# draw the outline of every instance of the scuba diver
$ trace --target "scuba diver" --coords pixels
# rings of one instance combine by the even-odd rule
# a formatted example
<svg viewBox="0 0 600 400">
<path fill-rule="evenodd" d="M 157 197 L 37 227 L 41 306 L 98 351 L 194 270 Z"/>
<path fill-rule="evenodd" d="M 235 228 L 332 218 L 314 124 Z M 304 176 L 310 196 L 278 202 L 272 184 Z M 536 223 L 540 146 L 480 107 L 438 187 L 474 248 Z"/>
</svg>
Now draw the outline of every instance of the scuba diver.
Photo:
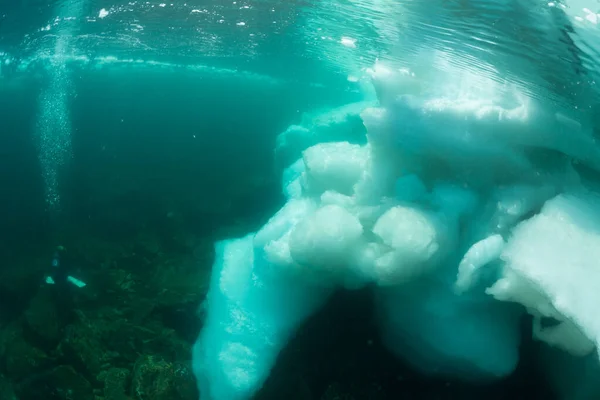
<svg viewBox="0 0 600 400">
<path fill-rule="evenodd" d="M 76 315 L 75 310 L 75 304 L 72 291 L 74 288 L 79 289 L 85 287 L 86 283 L 70 275 L 73 266 L 72 259 L 63 246 L 58 246 L 55 251 L 50 266 L 50 271 L 46 276 L 45 281 L 51 300 L 56 307 L 57 316 L 62 326 L 66 326 L 73 321 Z"/>
<path fill-rule="evenodd" d="M 54 254 L 51 265 L 51 271 L 47 276 L 45 282 L 51 285 L 64 286 L 70 284 L 74 285 L 79 288 L 85 287 L 86 283 L 70 275 L 69 270 L 72 266 L 67 254 L 66 249 L 62 246 L 58 246 Z"/>
</svg>

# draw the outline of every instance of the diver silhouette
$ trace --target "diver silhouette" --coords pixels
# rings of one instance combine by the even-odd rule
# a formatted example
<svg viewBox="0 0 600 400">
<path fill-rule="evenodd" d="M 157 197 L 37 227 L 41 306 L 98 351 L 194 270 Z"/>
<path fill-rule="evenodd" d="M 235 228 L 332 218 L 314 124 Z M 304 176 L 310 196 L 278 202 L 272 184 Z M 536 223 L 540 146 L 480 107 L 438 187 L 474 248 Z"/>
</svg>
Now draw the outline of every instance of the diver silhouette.
<svg viewBox="0 0 600 400">
<path fill-rule="evenodd" d="M 45 282 L 50 288 L 50 294 L 57 311 L 57 315 L 62 325 L 66 325 L 73 321 L 75 314 L 75 305 L 72 290 L 85 287 L 86 283 L 74 277 L 70 274 L 73 268 L 73 259 L 63 246 L 58 246 L 55 251 L 50 266 L 50 270 L 46 277 Z"/>
<path fill-rule="evenodd" d="M 51 264 L 51 270 L 46 279 L 46 284 L 56 285 L 60 287 L 68 286 L 70 284 L 80 288 L 85 287 L 86 283 L 70 275 L 70 270 L 72 267 L 72 261 L 68 256 L 65 247 L 61 246 L 58 246 L 54 254 Z"/>
</svg>

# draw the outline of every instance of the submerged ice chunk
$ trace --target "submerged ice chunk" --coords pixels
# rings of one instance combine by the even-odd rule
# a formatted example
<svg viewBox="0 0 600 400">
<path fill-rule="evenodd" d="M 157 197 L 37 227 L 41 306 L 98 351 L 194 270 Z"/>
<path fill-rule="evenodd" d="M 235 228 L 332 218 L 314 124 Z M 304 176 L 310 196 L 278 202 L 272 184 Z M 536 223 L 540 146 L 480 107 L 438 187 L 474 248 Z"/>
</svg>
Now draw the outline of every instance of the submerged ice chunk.
<svg viewBox="0 0 600 400">
<path fill-rule="evenodd" d="M 557 311 L 549 298 L 537 284 L 512 270 L 506 269 L 501 279 L 486 291 L 498 300 L 522 304 L 533 317 L 532 337 L 576 356 L 585 356 L 594 350 L 594 343 L 583 334 L 581 330 L 573 322 Z M 548 326 L 542 322 L 549 319 L 552 323 Z"/>
<path fill-rule="evenodd" d="M 461 293 L 469 289 L 477 278 L 481 268 L 494 261 L 499 259 L 505 244 L 504 240 L 501 235 L 496 234 L 488 237 L 472 245 L 464 256 L 459 265 L 458 270 L 458 277 L 455 285 L 457 293 Z"/>
<path fill-rule="evenodd" d="M 415 208 L 403 206 L 397 206 L 392 208 L 379 218 L 373 229 L 373 233 L 379 237 L 389 250 L 375 261 L 375 274 L 377 283 L 384 285 L 400 284 L 430 271 L 431 267 L 435 266 L 436 259 L 447 250 L 448 234 L 440 219 L 434 214 Z"/>
<path fill-rule="evenodd" d="M 557 325 L 545 328 L 538 323 L 534 328 L 536 337 L 550 344 L 579 355 L 590 353 L 600 340 L 600 320 L 596 314 L 600 300 L 600 204 L 600 196 L 583 190 L 576 193 L 560 195 L 546 202 L 541 213 L 522 223 L 516 228 L 502 255 L 506 263 L 502 279 L 488 289 L 488 293 L 500 300 L 522 303 L 535 317 L 552 317 L 558 321 Z"/>
<path fill-rule="evenodd" d="M 359 242 L 363 232 L 363 228 L 357 217 L 338 205 L 326 205 L 295 226 L 290 235 L 290 249 L 292 257 L 297 263 L 314 270 L 318 270 L 323 280 L 339 277 L 343 279 L 348 274 L 347 269 L 352 251 Z"/>
<path fill-rule="evenodd" d="M 351 144 L 348 142 L 334 142 L 316 145 L 308 149 L 303 153 L 303 157 L 306 168 L 303 184 L 306 190 L 311 193 L 320 194 L 326 190 L 334 190 L 343 194 L 351 194 L 353 187 L 359 179 L 365 168 L 369 155 L 367 147 Z"/>
<path fill-rule="evenodd" d="M 217 257 L 214 266 L 210 290 L 207 297 L 208 317 L 200 336 L 193 349 L 193 366 L 202 398 L 210 400 L 249 400 L 265 381 L 278 355 L 300 323 L 323 304 L 329 293 L 326 289 L 309 287 L 284 275 L 267 275 L 258 267 L 265 261 L 254 259 L 254 238 L 252 234 L 242 238 L 217 243 L 216 248 Z"/>
<path fill-rule="evenodd" d="M 282 184 L 283 192 L 285 196 L 288 200 L 294 198 L 296 199 L 302 197 L 302 191 L 301 176 L 306 170 L 304 162 L 302 159 L 299 159 L 284 170 L 282 176 Z"/>
<path fill-rule="evenodd" d="M 380 73 L 373 72 L 374 84 L 378 89 L 380 107 L 366 109 L 361 115 L 367 129 L 369 142 L 397 148 L 402 157 L 412 159 L 420 173 L 463 179 L 484 183 L 503 178 L 535 177 L 537 165 L 531 153 L 532 149 L 549 153 L 557 152 L 578 160 L 600 171 L 600 144 L 594 136 L 589 113 L 575 111 L 528 96 L 515 86 L 499 84 L 488 76 L 471 71 L 458 70 L 453 67 L 435 72 L 431 66 L 417 72 L 379 67 Z M 432 61 L 442 62 L 447 55 L 438 51 L 431 51 Z"/>
<path fill-rule="evenodd" d="M 516 225 L 519 221 L 530 213 L 539 211 L 545 202 L 556 194 L 557 190 L 554 186 L 550 185 L 537 186 L 531 185 L 514 185 L 497 189 L 492 198 L 493 204 L 495 209 L 492 215 L 488 217 L 491 223 L 490 229 L 499 233 L 505 234 Z"/>
<path fill-rule="evenodd" d="M 309 278 L 311 272 L 305 270 L 293 260 L 290 251 L 290 245 L 289 241 L 291 232 L 294 227 L 314 212 L 317 208 L 316 203 L 309 199 L 302 198 L 298 199 L 293 199 L 287 202 L 282 209 L 275 214 L 256 235 L 254 239 L 254 256 L 258 261 L 257 266 L 264 274 L 276 276 L 281 275 L 293 276 L 305 280 Z"/>
<path fill-rule="evenodd" d="M 480 296 L 459 296 L 453 293 L 450 285 L 440 279 L 423 279 L 410 285 L 377 289 L 377 303 L 380 329 L 384 343 L 392 352 L 409 362 L 414 368 L 425 374 L 480 383 L 505 377 L 514 371 L 518 362 L 518 349 L 520 341 L 519 321 L 521 313 L 514 307 Z"/>
<path fill-rule="evenodd" d="M 534 316 L 533 323 L 533 337 L 552 346 L 560 348 L 575 356 L 584 356 L 589 354 L 595 349 L 595 344 L 584 335 L 579 327 L 576 326 L 571 320 L 565 319 L 561 321 L 557 321 L 556 325 L 547 327 L 543 325 L 541 316 Z"/>
<path fill-rule="evenodd" d="M 422 181 L 419 177 L 414 174 L 409 174 L 398 178 L 395 184 L 395 197 L 400 201 L 413 202 L 417 202 L 421 200 L 425 197 L 427 193 L 427 189 Z"/>
<path fill-rule="evenodd" d="M 300 125 L 291 125 L 277 137 L 275 152 L 275 157 L 280 165 L 286 166 L 299 158 L 304 150 L 319 143 L 341 141 L 348 141 L 361 144 L 365 143 L 365 129 L 359 115 L 366 106 L 372 104 L 371 102 L 358 102 L 345 105 L 318 113 L 305 114 Z"/>
</svg>

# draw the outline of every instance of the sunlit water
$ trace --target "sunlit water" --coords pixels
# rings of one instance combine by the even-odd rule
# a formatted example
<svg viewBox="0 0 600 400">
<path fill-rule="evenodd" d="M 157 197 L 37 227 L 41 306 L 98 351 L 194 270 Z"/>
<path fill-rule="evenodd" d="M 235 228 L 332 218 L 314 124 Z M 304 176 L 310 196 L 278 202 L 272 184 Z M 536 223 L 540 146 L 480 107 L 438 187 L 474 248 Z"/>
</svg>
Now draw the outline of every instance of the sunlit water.
<svg viewBox="0 0 600 400">
<path fill-rule="evenodd" d="M 333 76 L 340 75 L 354 79 L 378 58 L 406 66 L 418 61 L 417 55 L 434 49 L 445 54 L 449 62 L 501 81 L 508 79 L 526 88 L 529 93 L 546 96 L 553 95 L 582 107 L 590 106 L 589 93 L 596 85 L 600 48 L 598 37 L 598 3 L 593 0 L 579 0 L 568 2 L 524 1 L 426 1 L 355 0 L 333 1 L 140 1 L 118 2 L 78 1 L 49 3 L 24 1 L 4 6 L 0 14 L 0 51 L 4 52 L 4 61 L 18 64 L 3 67 L 4 75 L 10 70 L 27 68 L 38 59 L 54 56 L 56 39 L 65 35 L 64 26 L 68 25 L 70 55 L 78 60 L 129 59 L 192 65 L 198 64 L 254 72 L 278 78 L 330 82 Z"/>
<path fill-rule="evenodd" d="M 488 79 L 507 89 L 515 86 L 528 95 L 559 106 L 561 112 L 587 125 L 596 125 L 600 51 L 600 36 L 598 29 L 600 6 L 594 0 L 577 0 L 569 2 L 524 1 L 405 1 L 371 0 L 315 1 L 140 1 L 118 2 L 72 0 L 49 4 L 27 1 L 5 7 L 0 16 L 0 48 L 3 83 L 9 84 L 34 72 L 48 71 L 47 89 L 41 93 L 39 118 L 40 158 L 46 182 L 47 200 L 51 205 L 58 202 L 56 172 L 70 156 L 70 124 L 65 97 L 70 95 L 71 76 L 87 69 L 119 68 L 188 69 L 206 76 L 236 77 L 269 84 L 297 82 L 349 91 L 361 90 L 365 81 L 365 70 L 379 60 L 390 66 L 415 70 L 429 69 L 429 81 L 436 86 L 433 76 L 461 76 L 463 80 L 481 80 L 476 86 L 489 85 Z"/>
<path fill-rule="evenodd" d="M 84 1 L 71 1 L 57 4 L 56 14 L 66 22 L 60 26 L 56 28 L 54 48 L 51 52 L 48 84 L 42 90 L 39 102 L 40 108 L 38 116 L 37 127 L 39 146 L 39 154 L 41 169 L 45 185 L 46 202 L 50 209 L 54 209 L 60 206 L 59 175 L 60 169 L 65 167 L 72 155 L 71 126 L 68 98 L 72 89 L 71 77 L 67 65 L 73 50 L 72 41 L 79 27 L 78 19 L 82 16 Z"/>
</svg>

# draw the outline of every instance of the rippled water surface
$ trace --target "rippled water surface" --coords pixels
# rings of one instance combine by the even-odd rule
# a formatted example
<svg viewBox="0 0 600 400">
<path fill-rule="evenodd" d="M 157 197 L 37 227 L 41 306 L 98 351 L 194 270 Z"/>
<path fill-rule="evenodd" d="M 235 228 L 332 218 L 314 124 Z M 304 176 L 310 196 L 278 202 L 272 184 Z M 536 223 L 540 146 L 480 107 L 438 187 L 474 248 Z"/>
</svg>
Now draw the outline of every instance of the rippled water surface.
<svg viewBox="0 0 600 400">
<path fill-rule="evenodd" d="M 0 49 L 23 68 L 35 59 L 58 55 L 86 61 L 138 60 L 228 68 L 255 72 L 277 78 L 330 83 L 337 77 L 354 79 L 377 58 L 388 60 L 403 66 L 427 61 L 417 55 L 434 50 L 450 65 L 477 71 L 502 82 L 507 79 L 522 86 L 531 94 L 539 96 L 555 96 L 579 107 L 592 107 L 600 57 L 600 36 L 598 26 L 600 3 L 596 0 L 578 0 L 570 2 L 457 0 L 407 1 L 382 0 L 297 1 L 202 0 L 162 2 L 158 1 L 125 1 L 75 0 L 50 3 L 38 0 L 25 0 L 3 5 L 0 15 Z M 56 53 L 56 37 L 69 36 L 68 46 Z"/>
</svg>

